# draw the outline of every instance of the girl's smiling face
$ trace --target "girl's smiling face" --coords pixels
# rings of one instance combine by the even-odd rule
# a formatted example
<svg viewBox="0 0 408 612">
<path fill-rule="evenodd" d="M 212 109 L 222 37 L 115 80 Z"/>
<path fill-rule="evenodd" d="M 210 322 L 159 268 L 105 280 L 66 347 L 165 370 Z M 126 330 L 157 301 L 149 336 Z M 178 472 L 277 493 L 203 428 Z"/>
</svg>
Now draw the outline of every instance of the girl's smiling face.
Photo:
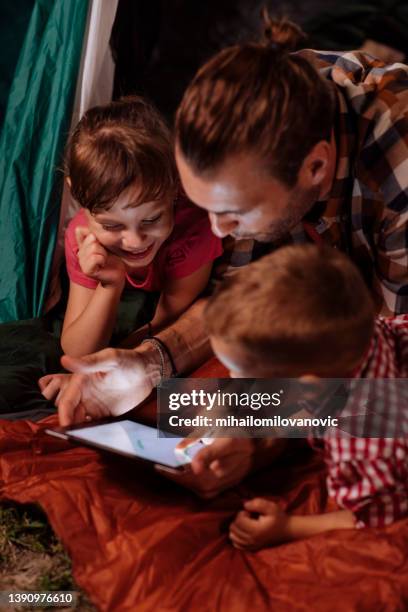
<svg viewBox="0 0 408 612">
<path fill-rule="evenodd" d="M 107 210 L 96 211 L 92 213 L 86 210 L 90 230 L 101 244 L 110 252 L 121 258 L 128 269 L 144 267 L 152 262 L 160 247 L 172 232 L 174 224 L 173 209 L 173 195 L 165 199 L 137 204 L 138 186 L 131 186 L 120 195 L 111 207 Z"/>
</svg>

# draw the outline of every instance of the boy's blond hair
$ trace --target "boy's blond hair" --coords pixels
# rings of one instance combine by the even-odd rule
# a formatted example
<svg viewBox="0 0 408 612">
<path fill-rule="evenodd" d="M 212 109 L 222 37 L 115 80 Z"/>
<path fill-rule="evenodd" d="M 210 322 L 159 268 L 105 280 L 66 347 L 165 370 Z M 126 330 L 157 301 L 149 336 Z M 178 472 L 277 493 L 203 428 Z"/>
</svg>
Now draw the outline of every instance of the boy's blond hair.
<svg viewBox="0 0 408 612">
<path fill-rule="evenodd" d="M 369 345 L 373 333 L 374 319 L 374 304 L 358 270 L 348 257 L 332 248 L 312 245 L 286 246 L 240 270 L 225 281 L 210 300 L 205 313 L 209 335 L 220 338 L 225 342 L 238 344 L 258 359 L 286 363 L 305 370 L 318 369 L 332 372 L 345 365 L 354 368 L 361 360 Z"/>
</svg>

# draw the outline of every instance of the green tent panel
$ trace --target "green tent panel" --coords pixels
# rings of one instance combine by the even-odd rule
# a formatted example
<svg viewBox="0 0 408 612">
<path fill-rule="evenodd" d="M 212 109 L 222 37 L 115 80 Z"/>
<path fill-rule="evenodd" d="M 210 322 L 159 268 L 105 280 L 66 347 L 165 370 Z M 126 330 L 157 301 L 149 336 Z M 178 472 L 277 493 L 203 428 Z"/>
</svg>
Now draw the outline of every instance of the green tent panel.
<svg viewBox="0 0 408 612">
<path fill-rule="evenodd" d="M 36 0 L 10 93 L 3 129 L 0 139 L 0 322 L 41 316 L 44 305 L 58 227 L 61 195 L 62 173 L 58 171 L 62 162 L 62 153 L 69 128 L 81 56 L 88 9 L 88 0 Z"/>
</svg>

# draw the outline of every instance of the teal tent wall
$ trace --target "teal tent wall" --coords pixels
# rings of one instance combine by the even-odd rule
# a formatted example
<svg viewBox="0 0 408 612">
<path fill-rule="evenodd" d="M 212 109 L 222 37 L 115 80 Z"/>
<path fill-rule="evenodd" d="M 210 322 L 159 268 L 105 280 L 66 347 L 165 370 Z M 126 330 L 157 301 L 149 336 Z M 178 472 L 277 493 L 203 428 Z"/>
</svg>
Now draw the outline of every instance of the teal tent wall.
<svg viewBox="0 0 408 612">
<path fill-rule="evenodd" d="M 16 67 L 25 36 L 35 0 L 3 0 L 0 3 L 0 39 L 2 42 L 2 52 L 0 55 L 0 128 L 2 124 L 6 108 L 8 96 Z"/>
<path fill-rule="evenodd" d="M 42 314 L 57 235 L 61 195 L 62 175 L 58 170 L 62 162 L 62 153 L 69 128 L 79 68 L 88 9 L 88 0 L 36 0 L 10 92 L 0 143 L 0 322 L 35 317 Z"/>
</svg>

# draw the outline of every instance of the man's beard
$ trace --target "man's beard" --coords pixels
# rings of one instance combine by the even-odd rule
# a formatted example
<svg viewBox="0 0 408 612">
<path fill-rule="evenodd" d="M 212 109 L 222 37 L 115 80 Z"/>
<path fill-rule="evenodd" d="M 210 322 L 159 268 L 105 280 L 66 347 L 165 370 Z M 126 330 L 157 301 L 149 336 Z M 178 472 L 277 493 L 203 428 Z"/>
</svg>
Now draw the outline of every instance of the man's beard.
<svg viewBox="0 0 408 612">
<path fill-rule="evenodd" d="M 289 235 L 292 230 L 301 222 L 303 218 L 312 208 L 315 203 L 318 199 L 320 191 L 320 187 L 314 187 L 302 192 L 298 187 L 294 189 L 290 198 L 287 204 L 287 213 L 285 217 L 266 226 L 264 232 L 250 233 L 232 233 L 233 237 L 238 240 L 251 239 L 261 242 L 267 243 L 274 242 L 279 242 Z"/>
</svg>

